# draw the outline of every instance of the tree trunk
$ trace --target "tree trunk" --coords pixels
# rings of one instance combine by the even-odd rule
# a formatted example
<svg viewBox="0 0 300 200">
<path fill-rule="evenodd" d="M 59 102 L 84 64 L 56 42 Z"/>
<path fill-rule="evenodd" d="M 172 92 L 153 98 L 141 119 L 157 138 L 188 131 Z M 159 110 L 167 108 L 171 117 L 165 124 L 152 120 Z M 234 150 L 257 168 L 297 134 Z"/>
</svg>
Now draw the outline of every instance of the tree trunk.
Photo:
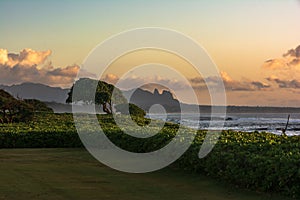
<svg viewBox="0 0 300 200">
<path fill-rule="evenodd" d="M 103 111 L 106 112 L 108 114 L 112 114 L 112 111 L 108 108 L 106 103 L 104 103 L 103 105 L 102 103 Z"/>
<path fill-rule="evenodd" d="M 112 104 L 110 99 L 109 104 L 109 106 L 110 108 L 109 107 L 111 114 L 113 113 L 113 109 Z"/>
<path fill-rule="evenodd" d="M 290 116 L 289 114 L 288 117 L 287 122 L 285 128 L 282 129 L 282 134 L 285 135 L 286 135 L 286 131 L 288 127 Z"/>
</svg>

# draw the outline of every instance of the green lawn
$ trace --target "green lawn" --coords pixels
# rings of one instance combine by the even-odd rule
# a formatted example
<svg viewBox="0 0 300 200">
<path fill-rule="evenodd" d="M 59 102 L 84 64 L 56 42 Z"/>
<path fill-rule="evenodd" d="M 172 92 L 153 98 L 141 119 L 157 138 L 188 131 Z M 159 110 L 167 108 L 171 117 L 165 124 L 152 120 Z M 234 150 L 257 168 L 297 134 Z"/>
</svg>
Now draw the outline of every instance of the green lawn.
<svg viewBox="0 0 300 200">
<path fill-rule="evenodd" d="M 142 174 L 132 174 L 122 173 L 111 169 L 103 165 L 94 159 L 83 149 L 0 149 L 0 199 L 53 199 L 57 200 L 62 199 L 82 199 L 87 200 L 91 199 L 132 200 L 139 199 L 152 200 L 156 199 L 189 200 L 197 199 L 198 200 L 252 200 L 263 199 L 282 200 L 287 199 L 280 196 L 263 194 L 241 190 L 231 186 L 203 176 L 169 168 L 152 173 Z"/>
</svg>

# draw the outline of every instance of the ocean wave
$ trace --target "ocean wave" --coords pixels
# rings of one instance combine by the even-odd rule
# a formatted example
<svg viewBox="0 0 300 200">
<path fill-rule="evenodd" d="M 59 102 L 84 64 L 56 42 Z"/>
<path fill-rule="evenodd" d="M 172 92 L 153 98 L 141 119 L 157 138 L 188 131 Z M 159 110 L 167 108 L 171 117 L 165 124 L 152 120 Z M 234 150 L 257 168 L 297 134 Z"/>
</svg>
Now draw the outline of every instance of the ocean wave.
<svg viewBox="0 0 300 200">
<path fill-rule="evenodd" d="M 164 115 L 156 114 L 149 117 L 153 119 L 158 119 L 179 124 L 183 124 L 191 128 L 195 128 L 203 130 L 230 130 L 250 132 L 256 131 L 261 132 L 270 132 L 276 134 L 282 134 L 282 130 L 285 126 L 287 121 L 287 113 L 235 113 L 230 115 L 222 116 L 217 116 L 201 115 L 193 113 L 182 114 L 178 113 L 177 114 L 171 113 L 173 114 Z M 291 116 L 286 133 L 288 135 L 300 135 L 300 114 L 296 113 Z M 224 127 L 213 126 L 219 121 L 224 121 Z M 210 123 L 215 121 L 216 123 Z"/>
</svg>

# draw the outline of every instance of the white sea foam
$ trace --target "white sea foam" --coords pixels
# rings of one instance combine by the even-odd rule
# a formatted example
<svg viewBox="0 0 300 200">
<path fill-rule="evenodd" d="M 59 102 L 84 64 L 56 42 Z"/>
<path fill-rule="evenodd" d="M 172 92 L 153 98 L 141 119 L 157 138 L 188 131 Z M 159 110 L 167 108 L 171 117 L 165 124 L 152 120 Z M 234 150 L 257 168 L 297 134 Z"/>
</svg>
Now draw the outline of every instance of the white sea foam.
<svg viewBox="0 0 300 200">
<path fill-rule="evenodd" d="M 256 131 L 261 132 L 269 132 L 280 135 L 282 133 L 281 129 L 285 127 L 287 120 L 288 113 L 228 113 L 227 116 L 212 116 L 212 117 L 208 114 L 204 114 L 200 115 L 200 120 L 196 117 L 197 115 L 193 113 L 186 113 L 184 123 L 192 128 L 198 127 L 198 122 L 200 129 L 208 130 L 207 129 L 217 130 L 215 129 L 243 131 L 250 132 Z M 300 113 L 295 113 L 290 115 L 291 116 L 286 133 L 288 135 L 300 135 Z M 155 114 L 151 114 L 150 118 L 163 120 L 179 124 L 182 123 L 181 118 L 180 119 L 181 114 L 177 113 L 169 113 L 166 119 L 165 115 Z M 211 126 L 209 127 L 211 119 L 215 121 L 225 119 L 224 127 L 215 127 Z"/>
</svg>

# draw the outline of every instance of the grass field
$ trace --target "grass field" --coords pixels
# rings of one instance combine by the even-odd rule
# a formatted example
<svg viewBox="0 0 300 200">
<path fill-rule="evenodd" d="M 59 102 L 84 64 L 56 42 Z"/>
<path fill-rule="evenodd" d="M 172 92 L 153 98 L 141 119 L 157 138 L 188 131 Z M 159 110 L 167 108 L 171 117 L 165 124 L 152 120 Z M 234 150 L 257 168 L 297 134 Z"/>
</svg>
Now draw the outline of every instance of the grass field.
<svg viewBox="0 0 300 200">
<path fill-rule="evenodd" d="M 0 149 L 0 199 L 53 199 L 57 200 L 64 199 L 83 199 L 87 200 L 92 199 L 131 200 L 140 199 L 147 200 L 154 199 L 191 200 L 195 199 L 200 200 L 257 200 L 261 199 L 284 200 L 289 199 L 276 195 L 264 194 L 241 190 L 226 184 L 204 176 L 174 169 L 170 167 L 153 173 L 141 174 L 128 174 L 119 172 L 111 169 L 103 165 L 94 159 L 83 149 Z"/>
</svg>

